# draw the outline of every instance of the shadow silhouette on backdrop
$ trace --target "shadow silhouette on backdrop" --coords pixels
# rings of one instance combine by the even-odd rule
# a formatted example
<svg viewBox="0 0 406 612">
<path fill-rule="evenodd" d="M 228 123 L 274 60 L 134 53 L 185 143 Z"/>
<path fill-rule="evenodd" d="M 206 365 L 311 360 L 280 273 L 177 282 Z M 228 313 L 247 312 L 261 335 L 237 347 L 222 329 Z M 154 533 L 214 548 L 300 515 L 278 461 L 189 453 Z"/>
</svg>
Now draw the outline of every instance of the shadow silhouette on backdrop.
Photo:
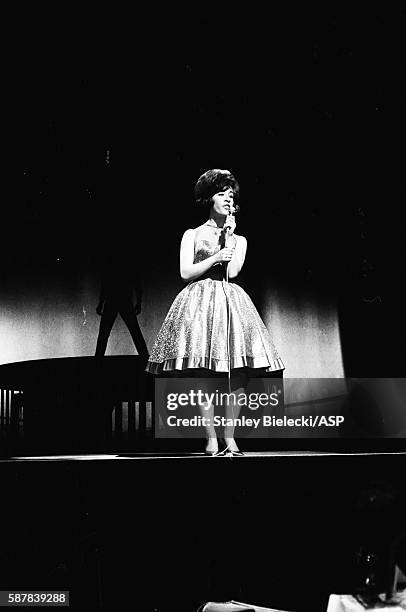
<svg viewBox="0 0 406 612">
<path fill-rule="evenodd" d="M 130 333 L 138 354 L 147 361 L 149 354 L 137 317 L 141 313 L 142 295 L 142 285 L 138 266 L 125 250 L 116 246 L 109 255 L 105 257 L 102 265 L 101 286 L 99 300 L 96 311 L 101 317 L 95 355 L 97 357 L 104 356 L 111 331 L 118 314 L 122 317 Z"/>
</svg>

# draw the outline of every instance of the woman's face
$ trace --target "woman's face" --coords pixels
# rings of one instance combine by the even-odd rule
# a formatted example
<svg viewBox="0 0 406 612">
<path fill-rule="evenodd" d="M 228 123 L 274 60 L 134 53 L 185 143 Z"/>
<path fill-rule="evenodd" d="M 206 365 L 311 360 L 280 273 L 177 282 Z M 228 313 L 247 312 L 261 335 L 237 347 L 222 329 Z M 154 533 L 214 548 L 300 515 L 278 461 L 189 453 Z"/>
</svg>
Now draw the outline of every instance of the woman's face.
<svg viewBox="0 0 406 612">
<path fill-rule="evenodd" d="M 216 213 L 220 215 L 226 216 L 230 214 L 234 209 L 234 191 L 230 188 L 226 188 L 226 189 L 215 194 L 212 198 L 212 210 Z"/>
</svg>

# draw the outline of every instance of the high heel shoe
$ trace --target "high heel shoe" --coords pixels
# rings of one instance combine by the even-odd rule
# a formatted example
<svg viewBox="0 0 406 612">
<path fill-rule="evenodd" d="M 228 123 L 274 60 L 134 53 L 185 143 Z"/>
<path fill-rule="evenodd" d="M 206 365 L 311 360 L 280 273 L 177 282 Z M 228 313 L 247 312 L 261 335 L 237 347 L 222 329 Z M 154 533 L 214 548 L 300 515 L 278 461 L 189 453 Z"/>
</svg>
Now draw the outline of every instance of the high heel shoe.
<svg viewBox="0 0 406 612">
<path fill-rule="evenodd" d="M 223 450 L 219 451 L 215 456 L 225 456 L 223 457 L 230 456 L 228 457 L 237 456 L 244 456 L 245 454 L 241 451 L 239 449 L 233 450 L 230 449 L 226 446 Z"/>
<path fill-rule="evenodd" d="M 232 443 L 227 443 L 225 439 L 223 438 L 219 438 L 218 443 L 223 447 L 219 455 L 226 456 L 244 456 L 244 453 L 238 449 L 234 440 L 233 441 L 234 446 L 235 444 L 235 448 L 230 448 L 231 444 Z"/>
<path fill-rule="evenodd" d="M 208 448 L 209 444 L 209 441 L 207 441 L 206 447 L 204 451 L 204 455 L 209 456 L 216 456 L 218 453 L 218 445 L 217 443 L 216 448 Z"/>
</svg>

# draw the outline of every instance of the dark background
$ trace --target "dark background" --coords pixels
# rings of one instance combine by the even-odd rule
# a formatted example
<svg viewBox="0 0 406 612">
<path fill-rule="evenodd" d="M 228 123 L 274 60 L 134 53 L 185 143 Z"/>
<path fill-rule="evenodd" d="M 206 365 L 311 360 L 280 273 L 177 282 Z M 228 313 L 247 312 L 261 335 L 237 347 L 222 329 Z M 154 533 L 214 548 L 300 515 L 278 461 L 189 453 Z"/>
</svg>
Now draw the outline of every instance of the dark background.
<svg viewBox="0 0 406 612">
<path fill-rule="evenodd" d="M 22 21 L 3 23 L 3 93 L 1 101 L 2 169 L 1 199 L 2 257 L 1 282 L 11 304 L 13 294 L 35 300 L 45 292 L 57 292 L 75 282 L 85 272 L 96 287 L 99 263 L 108 250 L 124 244 L 130 257 L 136 257 L 158 295 L 163 287 L 177 287 L 176 270 L 166 262 L 177 262 L 179 240 L 185 228 L 201 223 L 201 214 L 193 205 L 193 186 L 198 176 L 209 167 L 229 167 L 240 180 L 242 212 L 237 220 L 250 245 L 248 287 L 259 304 L 264 290 L 264 270 L 282 292 L 316 293 L 321 301 L 337 300 L 345 374 L 375 376 L 404 375 L 405 316 L 401 301 L 404 260 L 402 209 L 406 186 L 403 172 L 406 93 L 404 63 L 406 10 L 401 2 L 376 4 L 314 6 L 299 9 L 289 2 L 266 13 L 211 10 L 201 6 L 190 12 L 158 9 L 130 15 L 26 15 Z"/>
</svg>

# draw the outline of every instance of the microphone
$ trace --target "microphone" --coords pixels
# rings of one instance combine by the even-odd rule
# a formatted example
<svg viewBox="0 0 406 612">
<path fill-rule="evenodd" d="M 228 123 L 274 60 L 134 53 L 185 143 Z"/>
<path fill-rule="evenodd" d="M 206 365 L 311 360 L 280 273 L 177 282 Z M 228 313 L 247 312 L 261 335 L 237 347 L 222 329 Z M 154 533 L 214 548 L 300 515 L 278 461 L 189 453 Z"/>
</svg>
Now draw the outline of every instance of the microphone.
<svg viewBox="0 0 406 612">
<path fill-rule="evenodd" d="M 224 228 L 225 240 L 225 246 L 227 246 L 227 240 L 229 236 L 230 228 L 231 230 L 230 226 L 227 226 L 227 220 L 231 219 L 230 218 L 234 219 L 235 213 L 236 211 L 234 206 L 230 206 L 230 211 L 227 217 L 227 219 L 225 223 L 226 227 Z"/>
</svg>

